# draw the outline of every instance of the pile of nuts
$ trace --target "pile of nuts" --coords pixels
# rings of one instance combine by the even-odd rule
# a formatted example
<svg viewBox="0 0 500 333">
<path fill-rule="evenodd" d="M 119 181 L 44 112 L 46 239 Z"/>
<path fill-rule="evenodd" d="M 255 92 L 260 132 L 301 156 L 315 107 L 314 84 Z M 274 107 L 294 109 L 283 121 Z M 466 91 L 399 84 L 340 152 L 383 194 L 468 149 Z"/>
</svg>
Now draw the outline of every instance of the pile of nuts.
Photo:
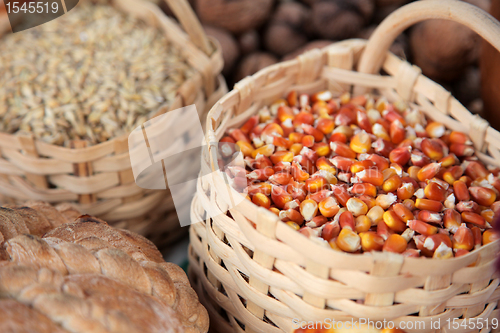
<svg viewBox="0 0 500 333">
<path fill-rule="evenodd" d="M 227 130 L 227 135 L 220 140 L 220 154 L 228 156 L 234 153 L 236 145 L 244 156 L 246 167 L 226 166 L 225 171 L 231 178 L 242 174 L 246 179 L 245 183 L 233 181 L 233 186 L 245 189 L 248 199 L 257 205 L 269 209 L 288 225 L 316 242 L 344 252 L 357 253 L 372 251 L 385 251 L 399 253 L 409 257 L 429 257 L 443 259 L 462 256 L 499 238 L 491 229 L 500 210 L 500 201 L 496 201 L 500 190 L 499 168 L 489 170 L 477 159 L 472 143 L 464 133 L 447 130 L 443 124 L 427 120 L 423 113 L 403 102 L 389 103 L 384 97 L 378 98 L 369 95 L 352 97 L 347 93 L 335 99 L 328 90 L 311 95 L 299 95 L 293 91 L 287 96 L 262 109 L 239 128 Z"/>
<path fill-rule="evenodd" d="M 62 17 L 26 31 L 5 36 L 0 41 L 0 131 L 10 133 L 23 132 L 32 133 L 37 138 L 51 144 L 68 145 L 70 140 L 86 140 L 91 144 L 96 144 L 129 132 L 149 119 L 162 106 L 172 103 L 181 84 L 194 74 L 194 70 L 186 63 L 179 50 L 171 46 L 164 33 L 132 16 L 126 15 L 109 5 L 86 2 L 80 4 Z"/>
</svg>

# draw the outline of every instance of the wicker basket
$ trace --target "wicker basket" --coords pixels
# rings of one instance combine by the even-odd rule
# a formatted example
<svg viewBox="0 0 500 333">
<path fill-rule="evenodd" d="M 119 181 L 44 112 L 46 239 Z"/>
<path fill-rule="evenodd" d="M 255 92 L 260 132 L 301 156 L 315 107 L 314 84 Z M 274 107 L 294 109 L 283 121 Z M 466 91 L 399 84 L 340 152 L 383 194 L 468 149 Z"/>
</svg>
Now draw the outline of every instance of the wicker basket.
<svg viewBox="0 0 500 333">
<path fill-rule="evenodd" d="M 17 203 L 29 200 L 40 200 L 53 203 L 66 202 L 75 203 L 80 211 L 97 216 L 114 224 L 120 228 L 125 228 L 149 237 L 159 245 L 177 236 L 178 232 L 187 232 L 186 228 L 180 229 L 175 212 L 173 201 L 168 191 L 156 190 L 144 190 L 135 184 L 128 153 L 128 134 L 90 147 L 83 141 L 73 142 L 71 148 L 52 145 L 29 137 L 0 133 L 0 198 L 3 203 Z M 197 72 L 194 76 L 182 84 L 172 105 L 158 109 L 157 115 L 188 105 L 195 104 L 202 120 L 210 108 L 227 90 L 224 79 L 220 74 L 223 64 L 220 46 L 213 40 L 208 40 L 191 8 L 185 0 L 167 0 L 170 7 L 179 19 L 186 32 L 181 29 L 176 22 L 169 18 L 155 5 L 147 1 L 129 0 L 111 0 L 111 4 L 119 9 L 160 28 L 172 44 L 181 49 L 186 60 Z M 178 164 L 179 170 L 184 170 L 190 161 Z M 190 129 L 187 125 L 185 129 L 187 135 Z M 186 135 L 185 141 L 190 141 L 190 136 Z"/>
<path fill-rule="evenodd" d="M 230 203 L 224 193 L 227 189 L 221 173 L 217 168 L 216 145 L 227 129 L 239 126 L 263 106 L 285 95 L 290 90 L 307 93 L 328 89 L 339 94 L 354 88 L 355 94 L 367 89 L 387 97 L 391 101 L 402 99 L 423 111 L 428 117 L 445 124 L 451 129 L 469 133 L 481 160 L 490 165 L 500 166 L 500 134 L 479 117 L 474 116 L 442 87 L 422 75 L 419 69 L 387 52 L 394 38 L 405 29 L 416 22 L 433 18 L 454 20 L 469 26 L 500 50 L 500 23 L 476 7 L 460 1 L 416 1 L 396 11 L 383 22 L 369 40 L 349 40 L 333 44 L 321 50 L 313 50 L 293 60 L 271 66 L 239 82 L 232 91 L 214 105 L 208 116 L 206 138 L 211 152 L 202 158 L 202 170 L 212 172 L 212 177 L 199 178 L 197 197 L 193 200 L 191 215 L 194 220 L 206 220 L 190 227 L 190 276 L 212 319 L 212 328 L 220 332 L 293 332 L 293 318 L 308 321 L 322 321 L 326 319 L 347 320 L 354 318 L 400 322 L 424 322 L 426 329 L 407 332 L 476 332 L 480 330 L 448 329 L 446 321 L 461 317 L 490 319 L 500 314 L 496 308 L 500 293 L 499 280 L 495 275 L 494 261 L 499 253 L 499 242 L 491 243 L 462 257 L 445 260 L 422 258 L 407 258 L 397 254 L 382 252 L 355 255 L 334 251 L 315 243 L 281 222 L 275 214 L 246 200 L 224 214 Z M 443 329 L 430 329 L 430 322 L 440 320 Z M 381 67 L 387 75 L 377 75 Z M 205 218 L 208 211 L 213 218 Z"/>
</svg>

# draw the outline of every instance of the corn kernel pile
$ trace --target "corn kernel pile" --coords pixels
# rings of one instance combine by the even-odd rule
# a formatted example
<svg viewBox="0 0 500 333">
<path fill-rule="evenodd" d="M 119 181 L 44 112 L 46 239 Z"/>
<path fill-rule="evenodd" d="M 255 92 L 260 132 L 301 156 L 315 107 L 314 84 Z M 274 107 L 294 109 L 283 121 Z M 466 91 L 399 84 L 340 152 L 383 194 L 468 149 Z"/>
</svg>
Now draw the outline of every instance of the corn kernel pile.
<svg viewBox="0 0 500 333">
<path fill-rule="evenodd" d="M 479 247 L 499 238 L 491 229 L 500 208 L 500 201 L 496 201 L 500 190 L 500 169 L 489 170 L 477 159 L 472 143 L 464 133 L 447 130 L 442 123 L 428 121 L 422 112 L 402 102 L 390 103 L 383 97 L 361 96 L 352 97 L 347 93 L 335 99 L 329 91 L 299 95 L 293 91 L 286 97 L 262 109 L 239 128 L 228 130 L 227 135 L 221 139 L 222 152 L 231 152 L 230 146 L 235 144 L 245 157 L 246 170 L 225 169 L 228 174 L 243 173 L 246 179 L 247 198 L 257 205 L 267 208 L 290 226 L 311 239 L 336 250 L 354 253 L 373 251 L 389 251 L 412 257 L 422 256 L 443 259 L 462 256 Z"/>
</svg>

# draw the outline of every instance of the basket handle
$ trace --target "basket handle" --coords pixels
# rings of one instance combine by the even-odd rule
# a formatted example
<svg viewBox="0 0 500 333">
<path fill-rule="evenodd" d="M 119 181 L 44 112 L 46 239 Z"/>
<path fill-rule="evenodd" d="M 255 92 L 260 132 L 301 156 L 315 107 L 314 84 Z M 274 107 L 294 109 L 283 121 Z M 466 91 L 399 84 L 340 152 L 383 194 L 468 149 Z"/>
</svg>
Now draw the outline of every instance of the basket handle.
<svg viewBox="0 0 500 333">
<path fill-rule="evenodd" d="M 175 15 L 193 43 L 207 55 L 210 56 L 213 52 L 212 48 L 205 32 L 201 24 L 187 0 L 164 0 Z"/>
<path fill-rule="evenodd" d="M 454 21 L 462 24 L 468 27 L 480 35 L 500 52 L 500 23 L 494 17 L 477 7 L 462 1 L 452 0 L 421 0 L 409 4 L 399 8 L 388 16 L 376 29 L 370 38 L 362 55 L 359 64 L 358 71 L 364 73 L 374 74 L 379 72 L 388 51 L 397 36 L 401 34 L 407 28 L 419 22 L 430 19 L 442 19 Z"/>
</svg>

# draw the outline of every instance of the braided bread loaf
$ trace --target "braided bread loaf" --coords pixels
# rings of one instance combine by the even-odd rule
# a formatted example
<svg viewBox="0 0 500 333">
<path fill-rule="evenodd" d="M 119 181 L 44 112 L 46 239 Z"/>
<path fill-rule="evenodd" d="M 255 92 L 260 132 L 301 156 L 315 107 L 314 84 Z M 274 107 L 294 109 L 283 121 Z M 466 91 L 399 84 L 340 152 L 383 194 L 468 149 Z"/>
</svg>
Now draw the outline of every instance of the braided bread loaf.
<svg viewBox="0 0 500 333">
<path fill-rule="evenodd" d="M 53 207 L 45 203 L 33 202 L 24 207 L 0 207 L 0 314 L 0 332 L 139 332 L 175 332 L 198 333 L 208 331 L 208 315 L 190 286 L 187 277 L 180 267 L 164 261 L 160 253 L 152 243 L 143 237 L 128 231 L 113 228 L 103 221 L 87 215 L 82 216 L 69 206 Z"/>
</svg>

